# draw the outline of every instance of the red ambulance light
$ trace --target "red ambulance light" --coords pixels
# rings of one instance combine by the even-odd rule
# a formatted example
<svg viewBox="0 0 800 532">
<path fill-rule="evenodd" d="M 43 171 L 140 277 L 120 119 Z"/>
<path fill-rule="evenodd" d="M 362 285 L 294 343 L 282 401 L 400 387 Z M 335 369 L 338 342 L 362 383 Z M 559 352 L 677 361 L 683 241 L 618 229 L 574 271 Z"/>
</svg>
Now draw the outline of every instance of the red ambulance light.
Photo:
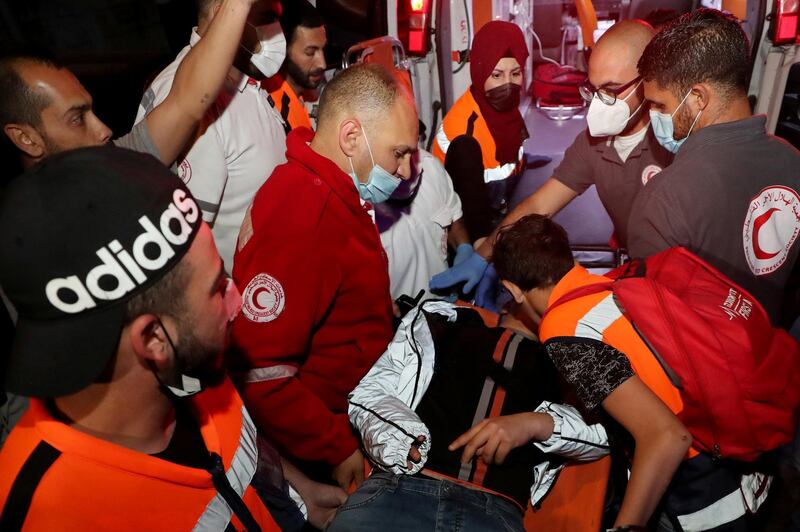
<svg viewBox="0 0 800 532">
<path fill-rule="evenodd" d="M 773 7 L 771 26 L 769 32 L 769 36 L 775 45 L 791 44 L 798 41 L 798 24 L 800 21 L 800 0 L 776 0 Z"/>
<path fill-rule="evenodd" d="M 422 56 L 426 55 L 430 49 L 430 29 L 431 15 L 430 11 L 432 2 L 429 0 L 410 0 L 398 2 L 398 31 L 399 37 L 409 55 Z"/>
</svg>

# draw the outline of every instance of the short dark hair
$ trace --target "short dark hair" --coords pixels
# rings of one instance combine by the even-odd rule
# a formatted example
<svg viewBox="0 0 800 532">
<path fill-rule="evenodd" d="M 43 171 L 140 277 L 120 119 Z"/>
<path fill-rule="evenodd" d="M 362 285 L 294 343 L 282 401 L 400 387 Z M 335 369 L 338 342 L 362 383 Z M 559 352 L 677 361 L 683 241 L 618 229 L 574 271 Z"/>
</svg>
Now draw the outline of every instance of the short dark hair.
<svg viewBox="0 0 800 532">
<path fill-rule="evenodd" d="M 284 0 L 282 3 L 282 13 L 280 17 L 280 23 L 288 45 L 292 45 L 297 27 L 314 28 L 320 27 L 324 25 L 324 21 L 316 7 L 306 0 Z"/>
<path fill-rule="evenodd" d="M 159 280 L 142 292 L 134 296 L 126 302 L 125 312 L 123 324 L 127 325 L 140 316 L 146 314 L 167 315 L 179 320 L 183 319 L 187 307 L 184 295 L 191 277 L 192 269 L 184 257 Z"/>
<path fill-rule="evenodd" d="M 574 262 L 566 230 L 546 216 L 535 214 L 531 214 L 500 230 L 494 243 L 492 261 L 500 279 L 510 281 L 525 291 L 555 284 L 574 267 Z"/>
<path fill-rule="evenodd" d="M 50 104 L 50 99 L 30 87 L 19 73 L 19 66 L 25 63 L 32 63 L 56 69 L 60 69 L 64 67 L 52 59 L 43 55 L 25 54 L 15 54 L 0 57 L 0 125 L 4 126 L 11 123 L 28 124 L 34 126 L 41 126 L 41 111 Z"/>
<path fill-rule="evenodd" d="M 748 39 L 737 18 L 717 10 L 703 8 L 683 15 L 657 34 L 645 49 L 638 63 L 638 71 L 645 81 L 656 81 L 659 86 L 671 91 L 678 97 L 682 97 L 694 83 L 710 82 L 731 95 L 746 94 L 750 72 L 750 48 Z"/>
</svg>

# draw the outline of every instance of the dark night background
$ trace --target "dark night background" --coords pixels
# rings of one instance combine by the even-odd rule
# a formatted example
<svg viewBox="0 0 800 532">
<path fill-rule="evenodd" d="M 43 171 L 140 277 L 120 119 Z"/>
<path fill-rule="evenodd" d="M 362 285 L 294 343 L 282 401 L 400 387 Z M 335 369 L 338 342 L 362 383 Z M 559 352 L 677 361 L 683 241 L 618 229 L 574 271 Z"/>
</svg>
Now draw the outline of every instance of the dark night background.
<svg viewBox="0 0 800 532">
<path fill-rule="evenodd" d="M 0 0 L 0 53 L 7 53 L 30 49 L 47 53 L 65 64 L 81 81 L 94 98 L 95 113 L 114 131 L 115 138 L 127 132 L 132 125 L 142 93 L 151 79 L 188 43 L 191 30 L 196 24 L 195 0 Z M 326 51 L 329 67 L 338 66 L 344 50 L 355 42 L 385 34 L 383 3 L 370 0 L 319 0 L 317 5 L 327 23 L 329 46 Z M 0 176 L 4 180 L 16 175 L 19 169 L 15 154 L 6 141 L 0 149 Z"/>
</svg>

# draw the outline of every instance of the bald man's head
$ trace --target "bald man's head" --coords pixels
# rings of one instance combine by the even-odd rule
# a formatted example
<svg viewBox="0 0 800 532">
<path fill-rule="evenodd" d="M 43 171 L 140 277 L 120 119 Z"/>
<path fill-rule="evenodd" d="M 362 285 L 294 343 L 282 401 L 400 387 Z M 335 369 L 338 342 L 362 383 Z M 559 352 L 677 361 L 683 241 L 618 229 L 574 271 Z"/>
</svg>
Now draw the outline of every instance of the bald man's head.
<svg viewBox="0 0 800 532">
<path fill-rule="evenodd" d="M 413 98 L 408 91 L 387 68 L 375 63 L 355 65 L 337 74 L 325 88 L 320 99 L 318 130 L 322 131 L 329 127 L 336 127 L 343 117 L 353 117 L 367 123 L 367 127 L 384 116 L 399 98 L 404 98 L 413 103 Z"/>
<path fill-rule="evenodd" d="M 418 119 L 414 101 L 408 87 L 399 81 L 387 68 L 375 63 L 354 65 L 339 73 L 326 86 L 321 97 L 317 131 L 312 144 L 312 149 L 337 163 L 342 170 L 348 173 L 353 172 L 362 183 L 367 183 L 373 166 L 379 166 L 387 172 L 406 180 L 411 176 L 410 165 L 411 156 L 417 151 L 418 131 Z"/>
<path fill-rule="evenodd" d="M 651 26 L 642 20 L 627 20 L 616 23 L 604 33 L 592 50 L 589 63 L 589 76 L 592 83 L 598 87 L 610 81 L 624 83 L 638 76 L 637 63 L 644 50 L 655 34 L 655 32 Z"/>
</svg>

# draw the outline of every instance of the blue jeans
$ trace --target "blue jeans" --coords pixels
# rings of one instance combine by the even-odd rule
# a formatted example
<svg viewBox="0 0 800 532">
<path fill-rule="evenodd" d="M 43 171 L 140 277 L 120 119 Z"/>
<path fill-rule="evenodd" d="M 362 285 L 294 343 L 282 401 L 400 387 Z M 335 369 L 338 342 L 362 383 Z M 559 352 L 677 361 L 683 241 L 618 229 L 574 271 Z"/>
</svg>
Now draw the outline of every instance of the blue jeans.
<svg viewBox="0 0 800 532">
<path fill-rule="evenodd" d="M 491 531 L 524 532 L 523 515 L 517 506 L 499 496 L 467 488 L 451 482 L 416 476 L 412 477 L 379 471 L 375 471 L 348 499 L 340 509 L 327 531 L 332 532 L 390 532 L 394 531 L 433 532 L 476 532 Z"/>
</svg>

